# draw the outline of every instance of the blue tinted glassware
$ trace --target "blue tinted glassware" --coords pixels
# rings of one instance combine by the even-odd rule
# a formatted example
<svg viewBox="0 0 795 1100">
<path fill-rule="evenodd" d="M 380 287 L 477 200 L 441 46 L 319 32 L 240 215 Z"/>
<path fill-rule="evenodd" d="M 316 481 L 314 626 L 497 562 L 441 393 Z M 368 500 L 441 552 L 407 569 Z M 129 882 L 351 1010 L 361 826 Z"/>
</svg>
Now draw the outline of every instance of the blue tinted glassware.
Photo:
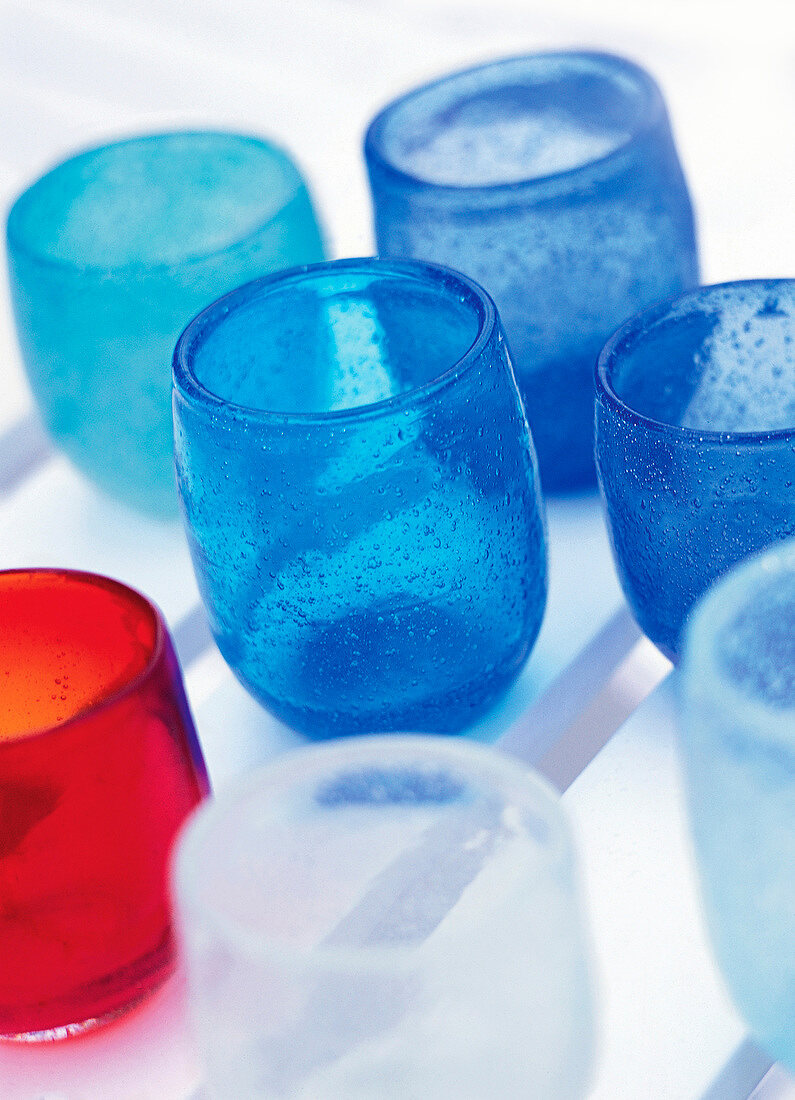
<svg viewBox="0 0 795 1100">
<path fill-rule="evenodd" d="M 177 476 L 197 578 L 221 652 L 246 687 L 284 722 L 314 738 L 406 728 L 427 732 L 460 732 L 489 708 L 514 679 L 525 662 L 540 625 L 546 593 L 545 537 L 534 452 L 494 305 L 479 287 L 445 268 L 368 259 L 313 266 L 248 284 L 216 303 L 194 320 L 181 337 L 174 356 L 174 408 Z"/>
<path fill-rule="evenodd" d="M 654 302 L 697 284 L 697 258 L 691 207 L 661 93 L 649 74 L 626 60 L 606 54 L 569 52 L 518 57 L 460 72 L 416 90 L 390 104 L 372 122 L 364 143 L 374 205 L 377 244 L 380 254 L 434 260 L 460 270 L 480 282 L 494 298 L 504 323 L 537 452 L 545 491 L 563 491 L 593 484 L 593 366 L 603 342 L 621 321 Z"/>
<path fill-rule="evenodd" d="M 686 631 L 683 667 L 684 699 L 682 741 L 692 826 L 710 932 L 719 964 L 739 1008 L 757 1037 L 773 1056 L 795 1071 L 795 541 L 789 540 L 737 567 L 709 591 L 693 612 Z"/>
<path fill-rule="evenodd" d="M 7 235 L 11 291 L 20 344 L 30 383 L 48 431 L 72 461 L 104 490 L 149 513 L 176 515 L 169 391 L 171 354 L 179 333 L 198 310 L 245 280 L 282 268 L 323 258 L 321 238 L 307 191 L 295 166 L 281 150 L 252 137 L 222 132 L 184 132 L 142 136 L 85 152 L 56 166 L 21 195 L 9 213 Z"/>
<path fill-rule="evenodd" d="M 632 319 L 613 336 L 600 355 L 597 372 L 596 431 L 597 462 L 617 565 L 625 595 L 643 631 L 673 660 L 679 654 L 681 630 L 690 607 L 709 585 L 738 561 L 769 544 L 795 533 L 795 280 L 759 280 L 701 288 Z"/>
</svg>

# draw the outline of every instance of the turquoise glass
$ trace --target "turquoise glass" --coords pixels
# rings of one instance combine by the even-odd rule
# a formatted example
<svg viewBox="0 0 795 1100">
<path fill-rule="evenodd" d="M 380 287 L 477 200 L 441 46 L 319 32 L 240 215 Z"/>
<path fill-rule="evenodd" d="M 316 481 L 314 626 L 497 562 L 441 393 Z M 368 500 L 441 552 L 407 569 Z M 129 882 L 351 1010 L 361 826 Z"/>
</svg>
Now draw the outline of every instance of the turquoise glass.
<svg viewBox="0 0 795 1100">
<path fill-rule="evenodd" d="M 174 414 L 177 475 L 194 566 L 219 649 L 240 679 L 261 702 L 291 727 L 314 738 L 404 729 L 442 733 L 461 732 L 491 707 L 518 675 L 538 634 L 546 597 L 545 536 L 535 454 L 494 305 L 479 286 L 441 267 L 367 259 L 310 266 L 248 284 L 206 309 L 182 334 L 174 356 Z"/>
<path fill-rule="evenodd" d="M 735 1002 L 761 1044 L 777 1059 L 795 1072 L 795 540 L 787 540 L 738 566 L 714 586 L 698 604 L 688 623 L 683 668 L 684 689 L 683 748 L 691 818 L 708 920 L 716 955 Z"/>
<path fill-rule="evenodd" d="M 8 215 L 7 236 L 11 292 L 20 344 L 31 387 L 50 435 L 76 465 L 103 490 L 147 512 L 167 516 L 178 512 L 173 470 L 169 361 L 181 328 L 205 305 L 245 280 L 295 264 L 322 259 L 324 247 L 307 190 L 295 166 L 283 151 L 257 138 L 226 132 L 183 132 L 138 137 L 84 152 L 50 170 L 19 197 Z"/>
</svg>

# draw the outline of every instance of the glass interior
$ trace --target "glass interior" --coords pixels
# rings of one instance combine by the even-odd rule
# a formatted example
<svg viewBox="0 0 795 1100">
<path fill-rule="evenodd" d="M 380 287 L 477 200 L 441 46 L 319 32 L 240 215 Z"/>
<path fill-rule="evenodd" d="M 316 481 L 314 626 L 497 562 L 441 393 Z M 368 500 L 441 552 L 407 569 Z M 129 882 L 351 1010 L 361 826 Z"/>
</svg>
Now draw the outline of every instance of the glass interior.
<svg viewBox="0 0 795 1100">
<path fill-rule="evenodd" d="M 207 390 L 226 401 L 253 409 L 290 413 L 325 413 L 370 405 L 414 389 L 448 372 L 476 341 L 483 319 L 480 301 L 460 284 L 434 283 L 408 275 L 338 270 L 309 273 L 306 277 L 262 284 L 238 295 L 191 347 L 193 374 Z"/>
<path fill-rule="evenodd" d="M 625 144 L 639 126 L 647 98 L 632 70 L 596 57 L 544 55 L 531 58 L 519 58 L 454 76 L 423 89 L 399 102 L 385 117 L 380 138 L 383 153 L 393 165 L 419 179 L 439 185 L 477 186 L 514 183 L 567 171 L 604 157 Z"/>
<path fill-rule="evenodd" d="M 722 629 L 716 644 L 717 658 L 722 671 L 738 690 L 755 701 L 774 708 L 795 708 L 795 573 L 777 573 L 759 584 L 750 594 L 745 605 Z"/>
<path fill-rule="evenodd" d="M 307 760 L 305 774 L 284 785 L 271 785 L 254 791 L 214 821 L 213 830 L 202 839 L 200 894 L 204 904 L 263 945 L 285 944 L 302 952 L 317 947 L 363 950 L 416 947 L 450 919 L 454 928 L 467 908 L 467 899 L 487 888 L 495 905 L 509 908 L 516 889 L 524 896 L 541 889 L 539 872 L 555 843 L 552 827 L 537 809 L 477 778 L 474 768 L 407 752 L 402 760 L 382 761 L 375 750 L 366 758 L 330 762 L 324 769 Z"/>
<path fill-rule="evenodd" d="M 145 670 L 152 657 L 157 637 L 157 619 L 148 604 L 134 593 L 114 584 L 61 573 L 45 572 L 0 574 L 0 740 L 15 740 L 50 728 L 72 719 L 117 692 Z"/>
<path fill-rule="evenodd" d="M 89 151 L 59 165 L 33 185 L 17 203 L 11 218 L 14 236 L 36 254 L 79 266 L 102 266 L 173 263 L 222 250 L 261 228 L 290 200 L 299 182 L 296 170 L 282 153 L 257 140 L 233 134 L 199 133 L 166 134 L 126 141 Z"/>
<path fill-rule="evenodd" d="M 709 288 L 686 298 L 643 328 L 637 328 L 615 347 L 608 365 L 609 380 L 617 396 L 634 411 L 659 422 L 693 429 L 721 432 L 754 432 L 795 428 L 795 281 Z"/>
</svg>

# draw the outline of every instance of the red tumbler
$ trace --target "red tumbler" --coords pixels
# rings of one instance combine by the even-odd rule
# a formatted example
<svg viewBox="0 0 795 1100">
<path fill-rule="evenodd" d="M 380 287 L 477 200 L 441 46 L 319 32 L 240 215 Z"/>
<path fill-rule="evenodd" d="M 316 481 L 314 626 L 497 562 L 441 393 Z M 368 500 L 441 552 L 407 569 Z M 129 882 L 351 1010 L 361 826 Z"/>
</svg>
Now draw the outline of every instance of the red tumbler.
<svg viewBox="0 0 795 1100">
<path fill-rule="evenodd" d="M 179 826 L 209 791 L 206 771 L 185 696 L 179 666 L 161 614 L 145 597 L 115 581 L 88 573 L 35 568 L 0 572 L 0 1038 L 31 1041 L 62 1038 L 108 1021 L 157 986 L 173 968 L 174 946 L 167 881 L 170 848 Z"/>
</svg>

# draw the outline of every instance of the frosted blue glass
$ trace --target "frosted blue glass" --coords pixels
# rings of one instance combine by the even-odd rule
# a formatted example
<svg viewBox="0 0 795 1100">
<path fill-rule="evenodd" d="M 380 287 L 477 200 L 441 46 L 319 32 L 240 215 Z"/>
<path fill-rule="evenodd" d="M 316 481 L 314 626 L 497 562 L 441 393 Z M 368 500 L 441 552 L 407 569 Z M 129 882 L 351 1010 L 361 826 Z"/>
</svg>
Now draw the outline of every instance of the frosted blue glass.
<svg viewBox="0 0 795 1100">
<path fill-rule="evenodd" d="M 593 485 L 593 367 L 603 342 L 623 320 L 656 301 L 698 283 L 692 211 L 660 90 L 646 71 L 621 58 L 598 53 L 549 53 L 513 58 L 455 74 L 413 91 L 389 105 L 371 124 L 364 143 L 373 199 L 378 252 L 384 255 L 415 257 L 450 265 L 480 282 L 493 297 L 502 317 L 539 458 L 544 491 L 565 491 Z"/>
<path fill-rule="evenodd" d="M 673 660 L 679 653 L 681 631 L 690 607 L 712 582 L 740 560 L 775 541 L 795 534 L 795 280 L 760 280 L 702 288 L 633 318 L 612 337 L 600 356 L 597 372 L 596 433 L 597 462 L 619 575 L 627 599 L 643 631 Z"/>
<path fill-rule="evenodd" d="M 314 738 L 400 729 L 428 732 L 461 732 L 492 705 L 521 671 L 539 629 L 546 595 L 545 537 L 534 451 L 493 302 L 474 284 L 440 267 L 368 259 L 308 267 L 246 285 L 203 312 L 182 334 L 174 356 L 175 454 L 182 504 L 198 582 L 220 650 L 243 684 L 285 723 Z"/>
<path fill-rule="evenodd" d="M 31 387 L 48 431 L 72 461 L 104 490 L 147 512 L 165 516 L 178 514 L 173 468 L 170 399 L 170 360 L 178 334 L 197 311 L 241 282 L 278 269 L 323 258 L 322 242 L 308 195 L 297 169 L 282 151 L 256 138 L 225 132 L 186 132 L 145 136 L 87 151 L 56 166 L 21 195 L 9 213 L 7 235 L 11 291 L 20 344 Z"/>
<path fill-rule="evenodd" d="M 686 633 L 683 666 L 684 700 L 682 742 L 692 827 L 710 931 L 717 959 L 738 1007 L 756 1037 L 772 1056 L 795 1072 L 795 540 L 788 540 L 736 568 L 710 590 L 693 611 Z"/>
</svg>

